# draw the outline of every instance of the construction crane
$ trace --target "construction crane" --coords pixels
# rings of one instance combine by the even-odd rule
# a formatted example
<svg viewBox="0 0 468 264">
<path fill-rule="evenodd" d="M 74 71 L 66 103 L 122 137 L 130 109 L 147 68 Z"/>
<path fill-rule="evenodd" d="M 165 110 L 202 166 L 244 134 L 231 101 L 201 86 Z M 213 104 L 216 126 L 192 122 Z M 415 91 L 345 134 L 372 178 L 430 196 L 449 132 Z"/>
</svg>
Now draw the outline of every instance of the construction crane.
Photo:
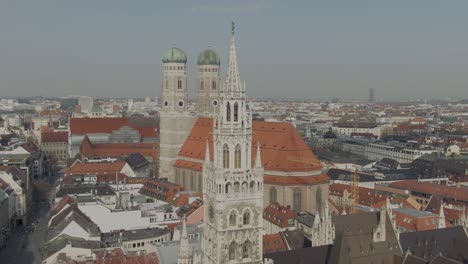
<svg viewBox="0 0 468 264">
<path fill-rule="evenodd" d="M 358 209 L 359 201 L 359 174 L 358 169 L 356 169 L 353 175 L 352 187 L 351 192 L 352 204 L 352 209 L 354 213 L 357 213 Z"/>
</svg>

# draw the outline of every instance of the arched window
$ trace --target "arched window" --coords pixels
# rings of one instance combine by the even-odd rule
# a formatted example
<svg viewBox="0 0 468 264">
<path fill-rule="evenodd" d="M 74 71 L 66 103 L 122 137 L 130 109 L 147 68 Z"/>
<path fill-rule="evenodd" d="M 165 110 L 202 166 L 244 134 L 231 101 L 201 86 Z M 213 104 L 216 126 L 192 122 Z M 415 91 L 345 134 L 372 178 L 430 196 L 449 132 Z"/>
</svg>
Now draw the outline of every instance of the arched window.
<svg viewBox="0 0 468 264">
<path fill-rule="evenodd" d="M 165 82 L 165 88 L 168 89 L 169 87 L 169 83 L 167 79 Z"/>
<path fill-rule="evenodd" d="M 232 211 L 229 216 L 229 225 L 231 226 L 235 226 L 237 221 L 236 222 L 237 215 L 235 211 Z"/>
<path fill-rule="evenodd" d="M 202 80 L 200 83 L 200 89 L 203 90 L 204 88 L 204 83 Z"/>
<path fill-rule="evenodd" d="M 237 169 L 241 168 L 241 148 L 239 144 L 237 146 L 236 144 L 235 151 L 235 168 Z"/>
<path fill-rule="evenodd" d="M 239 192 L 240 187 L 240 183 L 239 182 L 235 182 L 234 185 L 234 192 Z"/>
<path fill-rule="evenodd" d="M 318 213 L 319 211 L 319 214 L 323 215 L 322 208 L 322 194 L 321 189 L 319 186 L 317 189 L 316 195 L 317 211 Z"/>
<path fill-rule="evenodd" d="M 229 101 L 226 106 L 226 119 L 227 121 L 231 121 L 231 107 Z"/>
<path fill-rule="evenodd" d="M 223 167 L 225 168 L 229 168 L 229 148 L 227 144 L 225 144 L 223 148 Z"/>
<path fill-rule="evenodd" d="M 242 187 L 241 190 L 243 193 L 247 193 L 248 189 L 248 183 L 244 181 L 241 186 Z"/>
<path fill-rule="evenodd" d="M 253 181 L 250 182 L 250 188 L 249 186 L 250 192 L 254 192 L 255 190 L 255 182 Z"/>
<path fill-rule="evenodd" d="M 235 260 L 236 256 L 235 257 L 236 253 L 237 243 L 234 241 L 233 240 L 229 246 L 229 260 Z"/>
<path fill-rule="evenodd" d="M 231 183 L 227 183 L 225 188 L 225 192 L 226 194 L 231 192 L 231 187 L 232 189 Z"/>
<path fill-rule="evenodd" d="M 237 101 L 234 105 L 234 121 L 237 122 L 238 120 L 238 105 Z"/>
<path fill-rule="evenodd" d="M 250 223 L 250 210 L 247 209 L 247 211 L 246 209 L 243 215 L 243 224 L 245 225 L 249 225 Z"/>
<path fill-rule="evenodd" d="M 277 202 L 277 192 L 276 188 L 272 186 L 270 189 L 270 203 Z"/>
<path fill-rule="evenodd" d="M 252 243 L 248 240 L 246 241 L 245 241 L 242 248 L 242 252 L 243 258 L 250 258 L 250 252 L 252 245 Z"/>
<path fill-rule="evenodd" d="M 302 198 L 301 200 L 302 193 L 299 187 L 296 187 L 293 194 L 293 210 L 295 211 L 299 211 L 301 210 L 301 206 Z"/>
<path fill-rule="evenodd" d="M 213 81 L 212 84 L 212 90 L 216 90 L 216 81 Z"/>
<path fill-rule="evenodd" d="M 178 85 L 178 89 L 182 89 L 182 80 L 178 80 L 177 85 L 178 83 L 177 87 Z"/>
</svg>

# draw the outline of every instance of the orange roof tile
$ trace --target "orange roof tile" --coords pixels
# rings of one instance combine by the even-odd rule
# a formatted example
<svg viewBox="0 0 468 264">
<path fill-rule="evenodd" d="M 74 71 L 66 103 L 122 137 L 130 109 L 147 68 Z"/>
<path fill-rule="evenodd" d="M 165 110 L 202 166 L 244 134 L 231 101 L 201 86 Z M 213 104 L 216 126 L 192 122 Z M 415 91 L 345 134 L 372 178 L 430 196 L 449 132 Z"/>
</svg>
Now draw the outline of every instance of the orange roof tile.
<svg viewBox="0 0 468 264">
<path fill-rule="evenodd" d="M 285 251 L 287 250 L 287 246 L 280 233 L 277 233 L 273 234 L 263 235 L 263 254 L 268 253 L 278 252 Z"/>
<path fill-rule="evenodd" d="M 328 175 L 324 174 L 324 173 L 317 176 L 288 176 L 286 177 L 282 176 L 278 176 L 264 175 L 264 184 L 283 185 L 293 185 L 312 184 L 316 184 L 329 183 L 330 180 L 328 176 Z"/>
<path fill-rule="evenodd" d="M 260 142 L 261 156 L 265 170 L 270 171 L 295 172 L 304 172 L 321 170 L 322 166 L 310 149 L 297 132 L 293 125 L 289 123 L 279 122 L 273 122 L 253 121 L 253 128 L 252 151 L 253 163 L 256 156 L 257 143 Z M 206 142 L 209 142 L 211 160 L 213 157 L 213 139 L 212 135 L 213 129 L 213 120 L 210 118 L 198 118 L 187 139 L 179 152 L 179 156 L 199 160 L 201 163 L 205 157 Z M 179 163 L 179 166 L 188 165 Z"/>
<path fill-rule="evenodd" d="M 63 142 L 68 143 L 68 132 L 64 131 L 59 131 L 55 132 L 51 131 L 43 131 L 41 135 L 41 141 L 44 142 Z"/>
<path fill-rule="evenodd" d="M 468 202 L 468 189 L 454 187 L 450 187 L 441 185 L 424 182 L 419 182 L 415 180 L 405 180 L 407 181 L 402 181 L 391 183 L 389 186 L 393 188 L 412 191 L 420 193 L 430 194 L 448 198 L 451 198 L 456 200 Z"/>
<path fill-rule="evenodd" d="M 89 137 L 85 136 L 80 146 L 80 154 L 85 157 L 114 157 L 118 156 L 120 157 L 124 157 L 128 156 L 133 153 L 139 153 L 145 157 L 150 157 L 155 161 L 158 157 L 157 151 L 159 144 L 158 142 L 152 143 L 124 143 L 102 144 L 94 144 L 90 142 Z"/>
<path fill-rule="evenodd" d="M 121 128 L 121 127 L 126 126 L 134 129 L 139 131 L 142 136 L 146 138 L 151 137 L 157 137 L 158 135 L 155 129 L 151 127 L 137 127 L 132 124 L 127 118 L 112 118 L 106 117 L 104 118 L 71 118 L 70 123 L 70 128 L 71 134 L 76 135 L 83 135 L 91 133 L 110 133 Z"/>
<path fill-rule="evenodd" d="M 295 212 L 289 208 L 283 206 L 276 202 L 272 203 L 264 209 L 263 214 L 263 218 L 267 221 L 268 221 L 282 228 L 286 228 L 289 227 L 294 226 L 294 220 L 295 220 L 297 216 Z"/>
</svg>

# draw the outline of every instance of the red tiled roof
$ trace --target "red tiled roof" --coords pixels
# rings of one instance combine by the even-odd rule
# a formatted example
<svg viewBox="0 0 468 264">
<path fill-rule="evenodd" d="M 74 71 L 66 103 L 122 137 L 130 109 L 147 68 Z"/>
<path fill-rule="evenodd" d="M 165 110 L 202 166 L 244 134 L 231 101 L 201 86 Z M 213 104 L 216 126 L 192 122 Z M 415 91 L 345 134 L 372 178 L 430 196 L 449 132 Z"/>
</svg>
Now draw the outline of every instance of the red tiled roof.
<svg viewBox="0 0 468 264">
<path fill-rule="evenodd" d="M 404 190 L 409 190 L 415 192 L 435 195 L 443 197 L 450 198 L 457 200 L 468 202 L 468 189 L 454 187 L 450 187 L 441 185 L 424 182 L 419 182 L 415 180 L 408 180 L 402 181 L 392 183 L 389 185 L 390 187 Z"/>
<path fill-rule="evenodd" d="M 38 147 L 35 144 L 31 143 L 24 143 L 26 144 L 22 144 L 21 147 L 22 147 L 27 151 L 32 154 L 32 153 L 36 153 L 34 152 L 38 151 Z"/>
<path fill-rule="evenodd" d="M 278 176 L 264 175 L 264 184 L 283 185 L 300 185 L 305 184 L 309 185 L 312 184 L 316 184 L 329 183 L 330 179 L 329 180 L 329 176 L 324 173 L 321 174 L 316 176 L 288 176 L 286 177 L 282 176 Z"/>
<path fill-rule="evenodd" d="M 53 216 L 62 210 L 67 204 L 71 204 L 75 202 L 74 201 L 71 197 L 67 196 L 66 196 L 62 198 L 56 206 L 52 209 L 51 216 Z"/>
<path fill-rule="evenodd" d="M 68 143 L 68 132 L 64 131 L 52 132 L 54 131 L 43 131 L 41 135 L 41 141 L 44 142 L 61 142 Z"/>
<path fill-rule="evenodd" d="M 375 190 L 373 189 L 363 187 L 359 187 L 359 204 L 362 205 L 369 207 L 374 207 L 375 205 L 386 201 L 387 196 L 385 195 L 375 193 Z M 350 193 L 351 195 L 351 185 L 349 185 L 334 183 L 335 184 L 330 184 L 329 189 L 329 191 L 330 195 L 339 196 L 343 196 L 345 189 L 349 195 Z"/>
<path fill-rule="evenodd" d="M 155 129 L 151 127 L 139 127 L 135 126 L 126 118 L 107 118 L 71 118 L 70 122 L 70 126 L 71 134 L 76 135 L 83 135 L 91 133 L 110 133 L 121 128 L 125 126 L 132 128 L 139 131 L 142 137 L 146 138 L 150 137 L 151 138 L 157 137 L 158 135 Z"/>
<path fill-rule="evenodd" d="M 128 156 L 133 153 L 139 153 L 145 157 L 150 157 L 154 160 L 157 160 L 158 156 L 157 151 L 159 143 L 156 142 L 152 143 L 123 143 L 101 144 L 92 144 L 87 136 L 85 136 L 80 146 L 80 154 L 85 157 L 124 157 Z"/>
<path fill-rule="evenodd" d="M 275 202 L 273 203 L 272 203 L 264 209 L 263 216 L 264 219 L 282 228 L 286 228 L 289 227 L 294 226 L 294 221 L 297 217 L 296 213 L 289 208 L 283 206 L 276 202 Z"/>
<path fill-rule="evenodd" d="M 421 231 L 437 229 L 438 225 L 438 217 L 439 216 L 435 215 L 424 217 L 416 217 L 409 214 L 405 214 L 397 210 L 392 210 L 393 214 L 395 215 L 395 219 L 397 226 L 402 227 L 409 231 Z"/>
<path fill-rule="evenodd" d="M 277 233 L 273 234 L 263 235 L 263 254 L 277 252 L 285 251 L 287 250 L 287 246 L 280 233 Z"/>
<path fill-rule="evenodd" d="M 271 122 L 253 121 L 252 155 L 253 163 L 256 156 L 257 143 L 260 142 L 261 155 L 263 164 L 266 171 L 303 172 L 322 170 L 322 166 L 310 149 L 290 123 L 278 122 Z M 212 135 L 213 125 L 213 120 L 210 118 L 198 118 L 187 139 L 179 152 L 179 156 L 198 160 L 202 162 L 205 157 L 206 142 L 209 142 L 211 160 L 213 157 L 213 139 Z M 179 163 L 180 166 L 185 166 L 185 163 Z"/>
</svg>

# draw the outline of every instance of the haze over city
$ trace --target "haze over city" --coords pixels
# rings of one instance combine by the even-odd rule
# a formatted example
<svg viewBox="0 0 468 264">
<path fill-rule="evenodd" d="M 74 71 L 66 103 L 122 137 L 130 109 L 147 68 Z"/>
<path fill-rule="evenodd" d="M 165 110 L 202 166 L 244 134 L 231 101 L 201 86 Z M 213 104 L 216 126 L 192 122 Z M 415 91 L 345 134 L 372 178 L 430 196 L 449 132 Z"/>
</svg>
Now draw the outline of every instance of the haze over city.
<svg viewBox="0 0 468 264">
<path fill-rule="evenodd" d="M 369 88 L 375 89 L 378 100 L 401 99 L 468 98 L 468 17 L 466 13 L 468 2 L 427 0 L 409 1 L 277 1 L 255 0 L 223 1 L 101 1 L 46 1 L 1 1 L 0 6 L 0 92 L 2 96 L 64 96 L 70 94 L 94 96 L 143 97 L 160 95 L 162 79 L 162 55 L 166 49 L 173 46 L 182 48 L 188 55 L 189 93 L 193 98 L 196 88 L 196 56 L 209 46 L 221 55 L 222 77 L 227 67 L 227 52 L 226 25 L 235 19 L 240 29 L 238 45 L 241 73 L 246 82 L 249 96 L 253 98 L 288 98 L 327 99 L 338 97 L 348 99 L 367 99 Z"/>
</svg>

